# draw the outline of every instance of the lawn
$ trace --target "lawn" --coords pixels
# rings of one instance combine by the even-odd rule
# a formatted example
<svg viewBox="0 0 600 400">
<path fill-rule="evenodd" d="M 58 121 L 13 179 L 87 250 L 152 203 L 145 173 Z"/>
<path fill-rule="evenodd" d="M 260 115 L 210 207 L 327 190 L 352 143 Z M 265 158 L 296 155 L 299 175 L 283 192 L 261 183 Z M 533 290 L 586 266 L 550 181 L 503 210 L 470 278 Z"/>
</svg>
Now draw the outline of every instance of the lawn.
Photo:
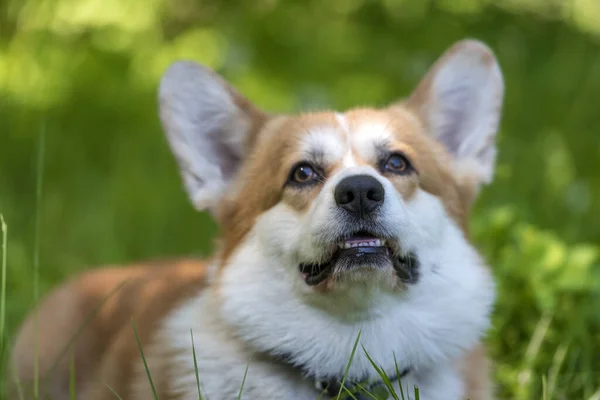
<svg viewBox="0 0 600 400">
<path fill-rule="evenodd" d="M 138 2 L 131 0 L 10 0 L 0 4 L 0 211 L 8 229 L 0 313 L 3 360 L 21 318 L 49 288 L 79 270 L 175 255 L 209 255 L 217 228 L 208 215 L 195 212 L 188 202 L 157 118 L 156 86 L 163 69 L 176 58 L 191 58 L 215 68 L 258 105 L 273 111 L 294 111 L 331 107 L 340 110 L 359 105 L 382 105 L 408 94 L 434 60 L 454 41 L 470 36 L 486 42 L 495 51 L 504 73 L 506 89 L 496 180 L 484 190 L 472 214 L 471 237 L 491 264 L 499 286 L 499 297 L 488 341 L 494 361 L 500 399 L 600 399 L 600 72 L 600 6 L 594 1 L 478 0 L 459 1 L 377 0 L 316 1 L 306 0 L 239 2 L 172 0 Z"/>
</svg>

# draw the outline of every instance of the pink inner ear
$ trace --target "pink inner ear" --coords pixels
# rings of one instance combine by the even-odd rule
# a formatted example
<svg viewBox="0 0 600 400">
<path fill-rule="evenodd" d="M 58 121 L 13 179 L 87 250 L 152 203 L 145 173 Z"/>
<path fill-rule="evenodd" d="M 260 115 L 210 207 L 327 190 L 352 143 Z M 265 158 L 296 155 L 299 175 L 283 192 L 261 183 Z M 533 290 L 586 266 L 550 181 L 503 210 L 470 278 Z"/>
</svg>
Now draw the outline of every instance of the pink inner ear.
<svg viewBox="0 0 600 400">
<path fill-rule="evenodd" d="M 265 114 L 254 106 L 213 71 L 208 68 L 190 61 L 180 61 L 171 65 L 162 78 L 159 91 L 161 121 L 171 149 L 179 165 L 185 186 L 195 207 L 201 210 L 212 207 L 218 203 L 225 189 L 235 175 L 244 155 L 248 153 L 247 148 L 250 137 L 261 121 L 265 120 Z"/>
<path fill-rule="evenodd" d="M 480 177 L 481 181 L 490 181 L 493 173 L 496 151 L 495 138 L 498 128 L 504 92 L 504 85 L 501 71 L 491 50 L 481 43 L 467 39 L 455 45 L 440 58 L 412 95 L 407 104 L 419 113 L 426 123 L 429 133 L 447 148 L 459 163 L 467 162 Z"/>
</svg>

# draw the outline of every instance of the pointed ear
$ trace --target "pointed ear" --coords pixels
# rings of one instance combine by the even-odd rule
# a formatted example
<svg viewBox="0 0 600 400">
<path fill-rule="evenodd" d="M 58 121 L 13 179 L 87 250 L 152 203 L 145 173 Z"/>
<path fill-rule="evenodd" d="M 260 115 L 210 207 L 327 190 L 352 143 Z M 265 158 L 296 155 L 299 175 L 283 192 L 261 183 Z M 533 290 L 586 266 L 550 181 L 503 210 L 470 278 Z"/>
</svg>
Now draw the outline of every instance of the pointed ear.
<svg viewBox="0 0 600 400">
<path fill-rule="evenodd" d="M 454 44 L 435 64 L 405 104 L 420 115 L 430 135 L 442 143 L 455 158 L 461 173 L 475 174 L 475 178 L 479 184 L 492 182 L 496 156 L 496 146 L 495 139 L 498 128 L 504 93 L 504 85 L 501 71 L 493 52 L 485 45 L 479 41 L 467 39 Z"/>
<path fill-rule="evenodd" d="M 190 61 L 180 61 L 171 65 L 164 74 L 159 87 L 160 119 L 171 149 L 178 163 L 185 187 L 192 202 L 198 210 L 209 210 L 214 212 L 246 155 L 249 151 L 253 136 L 266 119 L 266 114 L 256 108 L 247 100 L 210 69 Z"/>
</svg>

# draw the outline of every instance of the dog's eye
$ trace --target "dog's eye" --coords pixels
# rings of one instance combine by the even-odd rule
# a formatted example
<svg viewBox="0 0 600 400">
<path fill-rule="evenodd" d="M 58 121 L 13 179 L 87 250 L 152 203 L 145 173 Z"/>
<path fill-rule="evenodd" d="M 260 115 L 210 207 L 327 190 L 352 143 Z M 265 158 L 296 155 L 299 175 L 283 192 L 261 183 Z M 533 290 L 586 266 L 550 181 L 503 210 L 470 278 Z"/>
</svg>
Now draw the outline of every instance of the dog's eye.
<svg viewBox="0 0 600 400">
<path fill-rule="evenodd" d="M 292 171 L 290 178 L 291 181 L 298 184 L 306 184 L 314 181 L 318 179 L 319 175 L 318 174 L 313 167 L 305 163 L 303 163 L 296 166 Z"/>
<path fill-rule="evenodd" d="M 400 174 L 409 172 L 412 167 L 410 163 L 405 156 L 400 154 L 396 153 L 391 155 L 390 155 L 383 166 L 384 172 L 390 172 Z"/>
</svg>

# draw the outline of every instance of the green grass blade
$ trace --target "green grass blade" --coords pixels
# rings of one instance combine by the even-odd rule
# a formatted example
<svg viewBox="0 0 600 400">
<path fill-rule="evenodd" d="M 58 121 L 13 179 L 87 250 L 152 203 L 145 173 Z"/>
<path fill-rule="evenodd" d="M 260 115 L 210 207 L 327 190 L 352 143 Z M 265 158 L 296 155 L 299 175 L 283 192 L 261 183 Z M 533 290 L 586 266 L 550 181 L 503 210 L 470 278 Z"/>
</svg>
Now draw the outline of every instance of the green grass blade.
<svg viewBox="0 0 600 400">
<path fill-rule="evenodd" d="M 389 392 L 395 400 L 400 400 L 397 395 L 396 392 L 387 375 L 381 368 L 377 366 L 373 359 L 370 356 L 364 347 L 363 345 L 362 347 L 364 352 L 369 361 L 374 368 L 380 376 L 382 379 Z"/>
<path fill-rule="evenodd" d="M 599 388 L 591 395 L 588 400 L 600 400 L 600 388 Z"/>
<path fill-rule="evenodd" d="M 110 391 L 115 395 L 118 400 L 123 400 L 117 392 L 109 385 L 105 383 L 105 384 Z"/>
<path fill-rule="evenodd" d="M 357 400 L 357 399 L 354 395 L 350 390 L 343 386 L 342 387 L 343 391 L 345 391 L 348 396 L 350 396 L 353 400 Z"/>
<path fill-rule="evenodd" d="M 564 364 L 569 349 L 570 343 L 562 343 L 558 348 L 555 353 L 553 359 L 552 364 L 549 370 L 548 385 L 547 389 L 548 391 L 548 398 L 552 399 L 556 396 L 554 394 L 556 390 L 560 372 Z"/>
<path fill-rule="evenodd" d="M 7 236 L 8 232 L 6 223 L 2 214 L 0 214 L 0 224 L 2 232 L 2 262 L 1 266 L 0 301 L 0 360 L 3 360 L 4 351 L 5 329 L 5 324 L 6 316 L 5 312 L 6 302 L 6 280 L 7 258 Z M 0 394 L 1 392 L 1 386 L 0 388 Z"/>
<path fill-rule="evenodd" d="M 326 394 L 327 393 L 326 390 L 322 390 L 318 398 L 316 399 L 318 400 L 322 400 L 323 398 Z"/>
<path fill-rule="evenodd" d="M 15 389 L 17 392 L 19 400 L 24 400 L 24 396 L 20 381 L 17 372 L 16 366 L 13 365 L 11 369 L 12 371 L 12 377 L 14 384 Z"/>
<path fill-rule="evenodd" d="M 414 388 L 415 400 L 420 400 L 420 394 L 419 390 L 417 386 L 414 386 Z"/>
<path fill-rule="evenodd" d="M 155 400 L 159 400 L 151 375 L 142 347 L 141 342 L 139 338 L 138 332 L 135 324 L 133 319 L 133 317 L 131 321 L 133 327 L 136 339 L 140 352 L 144 365 L 146 373 L 148 377 L 153 393 Z"/>
<path fill-rule="evenodd" d="M 202 400 L 202 396 L 200 386 L 199 374 L 198 369 L 196 354 L 195 349 L 194 339 L 192 330 L 190 329 L 191 338 L 192 344 L 193 356 L 195 373 L 199 400 Z"/>
<path fill-rule="evenodd" d="M 46 379 L 50 374 L 57 366 L 60 361 L 67 353 L 71 348 L 76 339 L 77 339 L 84 329 L 89 323 L 97 314 L 104 304 L 124 286 L 131 278 L 125 279 L 114 288 L 110 291 L 100 300 L 96 306 L 86 317 L 83 322 L 69 340 L 55 359 L 53 364 L 48 370 L 44 379 Z"/>
<path fill-rule="evenodd" d="M 247 364 L 247 365 L 242 382 L 238 396 L 237 400 L 241 400 L 241 398 L 242 394 L 246 379 L 248 370 L 249 368 L 249 364 Z"/>
<path fill-rule="evenodd" d="M 375 400 L 381 400 L 376 397 L 376 396 L 371 393 L 364 387 L 359 383 L 356 383 L 355 386 L 359 388 L 361 392 L 367 395 L 371 398 Z"/>
<path fill-rule="evenodd" d="M 76 399 L 76 395 L 75 374 L 75 355 L 73 350 L 71 350 L 70 365 L 70 383 L 69 387 L 70 391 L 70 398 L 71 400 L 75 400 Z"/>
<path fill-rule="evenodd" d="M 6 316 L 5 312 L 6 308 L 6 280 L 7 258 L 7 227 L 3 215 L 0 213 L 0 226 L 2 233 L 2 256 L 1 271 L 0 294 L 0 373 L 4 374 L 2 366 L 5 351 L 4 344 L 6 339 L 5 336 L 6 324 L 5 326 Z M 0 378 L 0 397 L 4 392 L 4 380 Z"/>
<path fill-rule="evenodd" d="M 344 388 L 345 382 L 347 378 L 351 364 L 355 356 L 355 353 L 362 333 L 361 329 L 358 334 L 351 353 L 350 358 L 346 367 L 346 368 L 341 384 L 338 394 L 336 398 L 339 399 Z"/>
<path fill-rule="evenodd" d="M 37 159 L 36 182 L 35 202 L 36 206 L 35 215 L 34 250 L 33 267 L 34 269 L 33 284 L 34 305 L 38 303 L 39 295 L 39 259 L 40 237 L 41 204 L 42 194 L 44 156 L 45 142 L 45 131 L 44 126 L 40 131 L 39 145 Z M 34 343 L 34 383 L 33 394 L 35 398 L 39 398 L 39 347 L 38 308 L 34 313 L 34 330 L 35 334 Z"/>
<path fill-rule="evenodd" d="M 405 400 L 405 396 L 403 390 L 403 388 L 401 380 L 401 374 L 398 365 L 395 353 L 394 354 L 394 360 L 396 372 L 398 378 L 398 382 L 400 390 L 400 395 L 402 400 Z"/>
<path fill-rule="evenodd" d="M 525 379 L 519 379 L 517 383 L 518 397 L 527 398 L 531 397 L 531 393 L 533 390 L 534 383 L 532 378 L 534 373 L 533 368 L 535 362 L 539 356 L 542 348 L 542 345 L 546 337 L 553 319 L 553 314 L 547 313 L 540 318 L 537 323 L 526 350 L 521 369 L 519 373 Z"/>
</svg>

